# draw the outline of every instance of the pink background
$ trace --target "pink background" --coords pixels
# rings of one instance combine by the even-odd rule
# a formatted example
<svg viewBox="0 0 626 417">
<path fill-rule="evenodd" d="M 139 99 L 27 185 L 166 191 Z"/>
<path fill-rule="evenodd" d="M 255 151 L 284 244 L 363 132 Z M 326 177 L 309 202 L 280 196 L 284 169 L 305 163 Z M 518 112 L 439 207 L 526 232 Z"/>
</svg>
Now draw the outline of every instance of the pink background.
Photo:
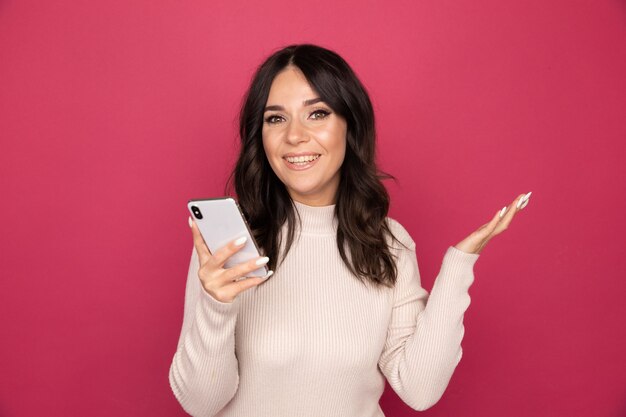
<svg viewBox="0 0 626 417">
<path fill-rule="evenodd" d="M 189 198 L 222 195 L 224 181 L 236 154 L 236 111 L 254 69 L 273 49 L 295 42 L 313 42 L 336 50 L 351 64 L 371 93 L 377 114 L 381 167 L 399 178 L 399 183 L 386 182 L 393 197 L 391 214 L 414 236 L 424 286 L 430 290 L 445 251 L 488 220 L 519 193 L 534 191 L 529 206 L 517 215 L 510 228 L 488 244 L 475 267 L 476 281 L 471 290 L 472 302 L 465 319 L 464 356 L 441 402 L 422 414 L 407 408 L 388 387 L 381 402 L 387 416 L 626 416 L 625 252 L 626 8 L 625 1 L 368 1 L 312 2 L 174 1 L 42 2 L 5 0 L 0 3 L 0 277 L 0 416 L 185 416 L 168 387 L 167 374 L 181 326 L 185 279 L 192 246 L 185 204 Z"/>
</svg>

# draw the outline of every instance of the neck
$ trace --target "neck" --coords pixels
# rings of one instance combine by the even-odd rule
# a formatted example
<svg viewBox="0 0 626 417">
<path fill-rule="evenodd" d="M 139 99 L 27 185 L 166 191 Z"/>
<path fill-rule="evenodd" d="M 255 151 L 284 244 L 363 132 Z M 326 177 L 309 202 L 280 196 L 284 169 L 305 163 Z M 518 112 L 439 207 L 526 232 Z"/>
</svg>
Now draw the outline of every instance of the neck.
<svg viewBox="0 0 626 417">
<path fill-rule="evenodd" d="M 311 199 L 303 198 L 299 197 L 295 197 L 291 194 L 291 199 L 296 202 L 309 206 L 318 207 L 322 206 L 335 205 L 335 199 L 330 199 L 327 197 L 319 197 Z"/>
<path fill-rule="evenodd" d="M 299 230 L 303 234 L 326 235 L 336 235 L 338 222 L 335 213 L 336 204 L 320 206 L 312 206 L 293 200 L 295 210 L 297 211 L 296 216 L 296 230 Z M 301 229 L 299 228 L 298 221 L 298 213 L 301 221 Z"/>
</svg>

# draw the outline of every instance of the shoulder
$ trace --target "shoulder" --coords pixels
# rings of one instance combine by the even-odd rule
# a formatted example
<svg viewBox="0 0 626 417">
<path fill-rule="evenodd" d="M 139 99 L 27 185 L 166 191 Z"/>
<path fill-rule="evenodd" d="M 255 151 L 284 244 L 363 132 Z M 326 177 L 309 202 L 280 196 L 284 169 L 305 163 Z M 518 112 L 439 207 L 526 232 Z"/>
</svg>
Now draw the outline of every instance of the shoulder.
<svg viewBox="0 0 626 417">
<path fill-rule="evenodd" d="M 415 243 L 414 241 L 406 229 L 396 220 L 390 217 L 386 217 L 386 221 L 389 229 L 395 238 L 399 241 L 406 247 L 411 250 L 415 249 Z M 398 243 L 394 241 L 392 237 L 387 237 L 389 246 L 399 249 L 403 249 L 402 247 L 398 247 Z"/>
</svg>

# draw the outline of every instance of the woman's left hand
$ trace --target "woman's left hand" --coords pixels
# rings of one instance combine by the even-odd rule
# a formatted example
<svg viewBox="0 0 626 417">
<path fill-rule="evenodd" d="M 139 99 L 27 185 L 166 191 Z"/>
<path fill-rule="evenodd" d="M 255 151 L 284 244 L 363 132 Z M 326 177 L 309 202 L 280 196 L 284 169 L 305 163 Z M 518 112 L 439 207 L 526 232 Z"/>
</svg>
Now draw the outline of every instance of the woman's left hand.
<svg viewBox="0 0 626 417">
<path fill-rule="evenodd" d="M 527 194 L 522 194 L 516 198 L 510 206 L 506 210 L 503 216 L 500 215 L 501 211 L 498 211 L 492 220 L 482 226 L 456 245 L 454 247 L 466 253 L 479 254 L 487 243 L 495 236 L 507 229 L 516 213 L 524 208 L 528 204 L 531 191 Z"/>
</svg>

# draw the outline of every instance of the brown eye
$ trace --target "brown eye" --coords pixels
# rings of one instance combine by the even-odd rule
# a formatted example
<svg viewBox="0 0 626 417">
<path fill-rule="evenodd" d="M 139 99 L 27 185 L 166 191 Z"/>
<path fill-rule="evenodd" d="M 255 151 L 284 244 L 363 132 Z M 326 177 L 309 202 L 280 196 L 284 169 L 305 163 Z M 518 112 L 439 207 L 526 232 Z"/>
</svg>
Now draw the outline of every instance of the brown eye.
<svg viewBox="0 0 626 417">
<path fill-rule="evenodd" d="M 271 115 L 264 119 L 269 124 L 274 124 L 279 122 L 282 117 L 275 115 Z"/>
<path fill-rule="evenodd" d="M 315 120 L 320 120 L 326 118 L 330 113 L 330 112 L 323 110 L 315 110 L 311 115 L 311 117 Z"/>
</svg>

